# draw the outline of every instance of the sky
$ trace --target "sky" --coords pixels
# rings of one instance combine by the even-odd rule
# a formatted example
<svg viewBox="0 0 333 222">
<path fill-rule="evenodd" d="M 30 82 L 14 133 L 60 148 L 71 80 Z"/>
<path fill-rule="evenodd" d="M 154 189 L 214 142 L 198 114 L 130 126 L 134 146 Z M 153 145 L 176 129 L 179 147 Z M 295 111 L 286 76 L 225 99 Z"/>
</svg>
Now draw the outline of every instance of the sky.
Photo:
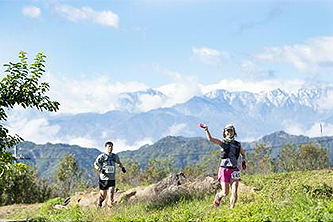
<svg viewBox="0 0 333 222">
<path fill-rule="evenodd" d="M 141 108 L 143 112 L 153 108 L 169 106 L 185 101 L 195 95 L 203 94 L 215 89 L 226 89 L 232 91 L 247 91 L 256 92 L 280 88 L 287 91 L 296 91 L 301 88 L 319 84 L 330 85 L 333 81 L 333 1 L 325 0 L 314 1 L 288 0 L 283 1 L 271 0 L 246 1 L 208 0 L 96 0 L 92 1 L 74 0 L 70 1 L 52 0 L 32 0 L 28 1 L 10 0 L 0 0 L 0 64 L 18 61 L 18 51 L 26 51 L 30 62 L 39 51 L 47 55 L 45 80 L 51 84 L 49 95 L 61 103 L 60 113 L 71 113 L 95 112 L 102 113 L 116 109 L 115 102 L 120 93 L 151 89 L 159 90 L 170 98 L 165 105 L 153 98 L 147 98 L 147 106 Z M 4 67 L 0 66 L 1 76 L 4 76 Z"/>
</svg>

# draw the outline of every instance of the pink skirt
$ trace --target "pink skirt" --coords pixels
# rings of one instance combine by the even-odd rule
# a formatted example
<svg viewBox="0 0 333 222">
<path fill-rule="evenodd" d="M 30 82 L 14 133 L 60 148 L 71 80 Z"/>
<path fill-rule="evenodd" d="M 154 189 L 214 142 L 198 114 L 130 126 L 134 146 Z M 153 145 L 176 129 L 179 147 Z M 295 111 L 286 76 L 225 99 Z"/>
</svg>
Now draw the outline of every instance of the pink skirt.
<svg viewBox="0 0 333 222">
<path fill-rule="evenodd" d="M 231 179 L 231 174 L 235 171 L 239 171 L 239 169 L 237 168 L 233 168 L 233 169 L 221 167 L 219 169 L 217 180 L 220 182 L 225 182 L 230 183 Z"/>
</svg>

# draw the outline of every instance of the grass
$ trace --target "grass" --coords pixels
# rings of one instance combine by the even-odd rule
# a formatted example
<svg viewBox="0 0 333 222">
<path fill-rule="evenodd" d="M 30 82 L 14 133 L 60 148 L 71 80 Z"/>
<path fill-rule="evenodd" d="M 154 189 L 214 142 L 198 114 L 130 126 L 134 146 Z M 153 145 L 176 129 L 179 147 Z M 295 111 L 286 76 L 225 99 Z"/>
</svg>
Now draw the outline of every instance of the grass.
<svg viewBox="0 0 333 222">
<path fill-rule="evenodd" d="M 59 198 L 51 200 L 43 204 L 30 218 L 33 221 L 333 221 L 333 170 L 320 170 L 316 171 L 294 172 L 263 175 L 243 175 L 242 182 L 251 187 L 256 187 L 257 192 L 251 193 L 240 193 L 238 201 L 235 209 L 229 209 L 229 202 L 228 198 L 223 199 L 221 207 L 217 209 L 211 205 L 215 195 L 208 195 L 201 198 L 188 196 L 178 199 L 171 203 L 161 204 L 152 207 L 152 203 L 126 204 L 120 204 L 114 207 L 111 212 L 106 209 L 81 209 L 78 205 L 65 209 L 57 210 L 50 207 L 55 204 L 63 202 Z M 28 218 L 23 214 L 15 216 L 15 218 Z"/>
</svg>

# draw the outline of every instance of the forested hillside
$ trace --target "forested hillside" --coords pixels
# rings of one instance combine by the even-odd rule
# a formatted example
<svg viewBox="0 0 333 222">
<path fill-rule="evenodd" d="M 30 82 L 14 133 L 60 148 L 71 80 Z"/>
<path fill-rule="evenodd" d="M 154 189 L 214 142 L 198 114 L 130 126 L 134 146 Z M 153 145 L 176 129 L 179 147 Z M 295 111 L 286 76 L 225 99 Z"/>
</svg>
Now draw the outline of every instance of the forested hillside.
<svg viewBox="0 0 333 222">
<path fill-rule="evenodd" d="M 219 147 L 208 141 L 207 139 L 199 137 L 193 138 L 168 136 L 151 145 L 145 145 L 134 151 L 125 151 L 118 153 L 122 161 L 137 162 L 141 168 L 145 168 L 152 159 L 164 160 L 171 164 L 172 168 L 177 169 L 182 169 L 189 165 L 200 165 L 210 157 L 214 155 L 218 157 L 219 153 Z M 18 153 L 31 159 L 23 160 L 19 160 L 29 165 L 33 165 L 43 177 L 52 178 L 60 163 L 64 156 L 69 153 L 73 154 L 85 178 L 87 179 L 95 175 L 92 168 L 92 164 L 96 157 L 102 152 L 94 148 L 83 148 L 78 146 L 65 144 L 53 144 L 49 143 L 42 145 L 29 142 L 25 142 L 18 145 Z M 277 158 L 281 149 L 287 145 L 294 145 L 296 149 L 299 145 L 309 143 L 318 144 L 327 149 L 331 165 L 333 162 L 333 137 L 323 137 L 311 138 L 304 136 L 300 136 L 290 135 L 282 131 L 281 131 L 265 136 L 259 140 L 250 143 L 242 142 L 243 147 L 247 153 L 253 153 L 259 144 L 264 144 L 268 148 L 272 158 Z"/>
<path fill-rule="evenodd" d="M 93 162 L 97 156 L 101 153 L 98 149 L 92 148 L 85 148 L 78 146 L 74 145 L 62 144 L 53 144 L 49 143 L 41 145 L 30 142 L 24 142 L 17 145 L 18 147 L 18 153 L 28 159 L 22 159 L 18 161 L 35 167 L 42 177 L 47 178 L 53 179 L 55 173 L 59 166 L 59 164 L 65 156 L 67 154 L 72 154 L 76 161 L 85 178 L 87 179 L 91 177 L 95 174 L 93 171 L 92 166 Z"/>
</svg>

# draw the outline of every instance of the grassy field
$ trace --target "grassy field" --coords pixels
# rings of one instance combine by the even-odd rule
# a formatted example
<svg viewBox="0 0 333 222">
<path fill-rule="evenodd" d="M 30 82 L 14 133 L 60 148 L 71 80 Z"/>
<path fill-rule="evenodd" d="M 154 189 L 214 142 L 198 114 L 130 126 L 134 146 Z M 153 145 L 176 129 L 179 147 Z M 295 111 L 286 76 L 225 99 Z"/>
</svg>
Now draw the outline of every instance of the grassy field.
<svg viewBox="0 0 333 222">
<path fill-rule="evenodd" d="M 63 200 L 59 198 L 53 199 L 30 211 L 23 211 L 19 212 L 16 210 L 15 214 L 7 214 L 7 218 L 16 219 L 29 218 L 33 221 L 333 221 L 333 170 L 320 170 L 316 171 L 296 172 L 252 176 L 244 175 L 241 181 L 250 187 L 255 187 L 257 191 L 250 193 L 240 193 L 237 205 L 235 209 L 229 209 L 229 198 L 224 199 L 221 207 L 216 209 L 212 204 L 215 195 L 209 195 L 201 197 L 187 198 L 182 199 L 176 202 L 172 202 L 162 205 L 154 203 L 143 203 L 130 205 L 122 204 L 113 207 L 111 211 L 107 209 L 82 209 L 78 206 L 73 206 L 68 209 L 52 209 L 52 205 L 56 203 L 61 203 Z"/>
</svg>

